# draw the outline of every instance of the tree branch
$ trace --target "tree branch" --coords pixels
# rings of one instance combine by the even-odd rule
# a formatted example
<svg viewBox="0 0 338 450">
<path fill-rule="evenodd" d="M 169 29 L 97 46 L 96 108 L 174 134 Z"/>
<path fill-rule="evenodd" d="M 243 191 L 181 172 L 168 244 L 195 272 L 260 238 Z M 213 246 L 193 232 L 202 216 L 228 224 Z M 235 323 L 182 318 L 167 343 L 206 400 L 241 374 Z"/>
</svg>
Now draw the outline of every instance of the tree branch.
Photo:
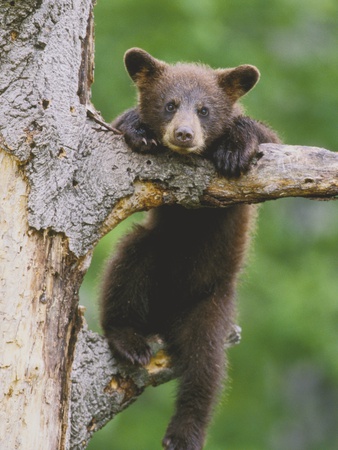
<svg viewBox="0 0 338 450">
<path fill-rule="evenodd" d="M 336 198 L 338 194 L 338 153 L 314 147 L 268 144 L 261 144 L 258 154 L 248 174 L 235 181 L 223 179 L 214 180 L 208 187 L 206 192 L 207 202 L 215 203 L 221 205 L 226 205 L 243 202 L 256 203 L 287 197 L 302 197 L 331 200 Z"/>
<path fill-rule="evenodd" d="M 156 336 L 148 341 L 152 350 L 153 356 L 149 364 L 145 367 L 135 367 L 128 364 L 124 364 L 114 359 L 105 338 L 89 330 L 83 318 L 83 311 L 80 310 L 81 321 L 71 377 L 72 386 L 71 395 L 71 411 L 70 415 L 68 449 L 75 450 L 85 449 L 93 433 L 100 429 L 117 414 L 133 403 L 148 385 L 157 386 L 174 378 L 174 373 L 165 350 L 165 346 L 162 340 Z M 224 346 L 229 347 L 239 343 L 241 329 L 235 325 Z"/>
<path fill-rule="evenodd" d="M 127 158 L 133 158 L 134 163 L 128 162 L 129 174 L 132 181 L 132 193 L 117 201 L 99 232 L 103 235 L 122 220 L 134 212 L 153 208 L 165 204 L 179 203 L 188 207 L 199 207 L 203 206 L 218 207 L 227 206 L 238 203 L 258 203 L 285 197 L 302 197 L 322 199 L 335 199 L 338 194 L 338 154 L 321 148 L 271 144 L 262 144 L 248 174 L 244 175 L 238 179 L 228 179 L 217 176 L 210 162 L 196 156 L 188 157 L 166 153 L 158 155 L 123 155 Z M 122 138 L 118 138 L 120 146 Z"/>
<path fill-rule="evenodd" d="M 32 188 L 30 200 L 30 222 L 36 229 L 49 228 L 64 232 L 69 239 L 71 250 L 79 257 L 87 253 L 103 235 L 132 213 L 166 204 L 178 203 L 188 207 L 212 206 L 217 207 L 230 205 L 236 203 L 255 203 L 288 196 L 332 199 L 338 195 L 338 154 L 320 148 L 269 144 L 261 145 L 259 152 L 248 174 L 236 180 L 218 177 L 211 163 L 203 158 L 195 156 L 185 157 L 168 151 L 154 155 L 132 154 L 124 142 L 124 138 L 109 132 L 98 132 L 94 121 L 87 117 L 83 132 L 83 137 L 76 154 L 76 166 L 70 164 L 69 158 L 74 159 L 75 155 L 72 151 L 65 149 L 66 156 L 54 168 L 54 174 L 45 175 L 33 170 L 29 172 Z M 39 154 L 38 160 L 33 162 L 50 171 L 52 166 L 48 163 L 48 154 Z M 60 181 L 51 184 L 50 177 Z M 58 191 L 53 196 L 52 190 Z M 48 194 L 48 201 L 44 198 Z"/>
</svg>

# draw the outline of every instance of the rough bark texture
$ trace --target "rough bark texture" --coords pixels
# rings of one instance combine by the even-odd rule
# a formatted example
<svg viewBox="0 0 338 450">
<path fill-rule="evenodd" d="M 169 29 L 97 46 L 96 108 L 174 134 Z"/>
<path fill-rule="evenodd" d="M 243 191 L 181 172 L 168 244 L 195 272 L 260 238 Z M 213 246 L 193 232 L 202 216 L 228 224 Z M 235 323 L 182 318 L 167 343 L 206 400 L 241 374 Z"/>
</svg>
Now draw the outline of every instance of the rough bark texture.
<svg viewBox="0 0 338 450">
<path fill-rule="evenodd" d="M 125 145 L 123 137 L 110 132 L 97 132 L 97 124 L 87 113 L 90 96 L 93 63 L 92 0 L 18 0 L 0 2 L 0 171 L 0 390 L 0 448 L 33 450 L 84 448 L 92 432 L 132 401 L 149 383 L 161 383 L 170 376 L 163 354 L 159 354 L 153 366 L 132 373 L 112 360 L 104 339 L 84 328 L 77 307 L 79 285 L 90 261 L 91 250 L 103 235 L 131 213 L 165 204 L 180 203 L 188 207 L 209 206 L 224 206 L 238 202 L 257 202 L 288 196 L 335 198 L 338 194 L 338 155 L 322 149 L 271 145 L 262 146 L 249 174 L 235 181 L 217 177 L 211 163 L 198 157 L 189 158 L 167 153 L 154 156 L 132 154 Z"/>
</svg>

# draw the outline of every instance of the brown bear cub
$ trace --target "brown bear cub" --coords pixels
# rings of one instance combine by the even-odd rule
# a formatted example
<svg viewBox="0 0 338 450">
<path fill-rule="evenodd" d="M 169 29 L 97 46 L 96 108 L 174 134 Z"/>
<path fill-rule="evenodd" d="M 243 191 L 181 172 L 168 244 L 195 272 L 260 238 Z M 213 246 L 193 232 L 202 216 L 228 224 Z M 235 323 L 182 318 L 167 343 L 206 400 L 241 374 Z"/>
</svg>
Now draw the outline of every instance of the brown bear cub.
<svg viewBox="0 0 338 450">
<path fill-rule="evenodd" d="M 199 450 L 203 448 L 207 426 L 211 418 L 212 410 L 220 390 L 225 369 L 224 343 L 234 324 L 234 300 L 237 275 L 240 271 L 250 232 L 251 205 L 240 205 L 221 209 L 204 208 L 189 210 L 179 206 L 164 206 L 151 211 L 147 223 L 138 226 L 121 243 L 106 272 L 102 289 L 101 321 L 104 332 L 115 355 L 133 364 L 146 365 L 152 356 L 146 339 L 153 334 L 160 334 L 165 341 L 179 382 L 175 411 L 163 440 L 165 450 Z M 211 159 L 221 176 L 236 177 L 247 171 L 259 144 L 278 141 L 276 134 L 263 124 L 243 115 L 236 101 L 257 84 L 259 71 L 251 65 L 243 65 L 235 68 L 214 70 L 204 65 L 183 64 L 170 65 L 156 59 L 143 50 L 134 48 L 125 53 L 125 64 L 128 72 L 138 89 L 139 97 L 138 106 L 127 111 L 114 121 L 113 126 L 122 131 L 126 141 L 134 152 L 156 152 L 163 147 L 182 154 L 199 154 Z"/>
</svg>

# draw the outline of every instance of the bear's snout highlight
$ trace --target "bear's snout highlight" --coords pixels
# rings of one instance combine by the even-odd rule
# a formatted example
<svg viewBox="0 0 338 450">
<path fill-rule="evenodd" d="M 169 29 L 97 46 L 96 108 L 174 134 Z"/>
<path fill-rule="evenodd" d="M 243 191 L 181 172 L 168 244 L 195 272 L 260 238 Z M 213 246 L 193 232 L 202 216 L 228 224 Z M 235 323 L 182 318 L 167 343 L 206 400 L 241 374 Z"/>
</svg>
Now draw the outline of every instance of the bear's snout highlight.
<svg viewBox="0 0 338 450">
<path fill-rule="evenodd" d="M 205 141 L 200 121 L 196 114 L 190 112 L 190 114 L 185 111 L 182 114 L 178 113 L 167 125 L 164 131 L 163 140 L 163 144 L 175 152 L 183 154 L 196 153 L 201 153 L 204 149 L 205 145 Z"/>
<path fill-rule="evenodd" d="M 194 132 L 191 127 L 185 126 L 181 126 L 175 130 L 174 136 L 177 144 L 183 144 L 184 146 L 189 145 L 193 141 L 194 137 Z"/>
</svg>

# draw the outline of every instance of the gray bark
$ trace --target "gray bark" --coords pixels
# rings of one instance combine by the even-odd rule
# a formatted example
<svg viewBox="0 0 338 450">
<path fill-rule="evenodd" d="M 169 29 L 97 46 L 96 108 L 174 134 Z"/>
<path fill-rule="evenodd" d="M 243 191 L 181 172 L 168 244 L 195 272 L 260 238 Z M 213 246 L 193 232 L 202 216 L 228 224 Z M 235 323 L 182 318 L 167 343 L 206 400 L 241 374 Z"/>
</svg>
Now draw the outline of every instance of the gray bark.
<svg viewBox="0 0 338 450">
<path fill-rule="evenodd" d="M 113 361 L 104 339 L 85 329 L 77 307 L 79 285 L 90 262 L 92 249 L 102 236 L 131 213 L 165 204 L 179 203 L 187 207 L 212 206 L 220 207 L 235 203 L 260 202 L 287 196 L 334 199 L 338 194 L 338 155 L 323 149 L 274 145 L 262 145 L 249 173 L 235 181 L 217 177 L 211 163 L 199 157 L 184 157 L 168 153 L 157 155 L 137 155 L 130 152 L 122 137 L 111 132 L 99 132 L 97 123 L 87 113 L 96 109 L 89 104 L 93 65 L 92 0 L 64 0 L 56 2 L 49 0 L 17 0 L 0 4 L 0 18 L 3 25 L 0 30 L 0 158 L 1 170 L 0 187 L 2 202 L 0 206 L 0 313 L 3 320 L 0 324 L 1 359 L 0 364 L 0 383 L 5 397 L 0 407 L 0 447 L 32 450 L 84 448 L 91 434 L 106 421 L 128 405 L 149 384 L 160 383 L 171 377 L 171 371 L 158 343 L 154 343 L 154 352 L 160 351 L 151 367 L 134 370 L 120 366 Z"/>
</svg>

